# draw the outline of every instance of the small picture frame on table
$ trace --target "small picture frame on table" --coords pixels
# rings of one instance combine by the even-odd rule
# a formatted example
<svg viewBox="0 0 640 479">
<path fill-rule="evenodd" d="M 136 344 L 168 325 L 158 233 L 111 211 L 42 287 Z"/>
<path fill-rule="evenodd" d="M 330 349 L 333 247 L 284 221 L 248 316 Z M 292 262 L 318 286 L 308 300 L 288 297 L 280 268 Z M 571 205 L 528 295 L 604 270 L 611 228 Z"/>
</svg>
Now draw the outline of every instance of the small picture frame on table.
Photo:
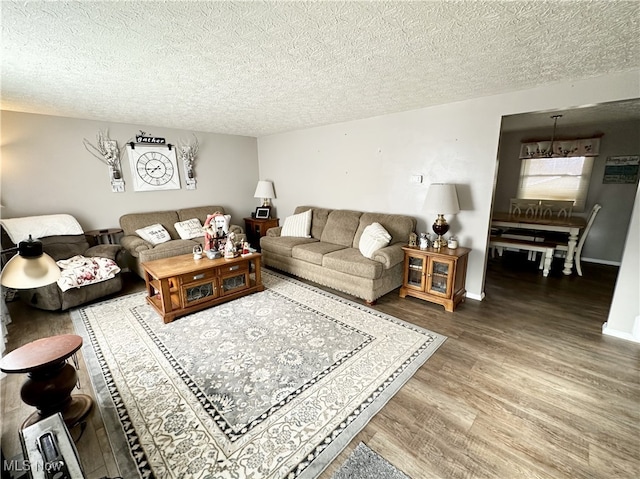
<svg viewBox="0 0 640 479">
<path fill-rule="evenodd" d="M 270 217 L 271 207 L 267 206 L 268 207 L 257 207 L 255 213 L 255 219 L 269 219 Z"/>
</svg>

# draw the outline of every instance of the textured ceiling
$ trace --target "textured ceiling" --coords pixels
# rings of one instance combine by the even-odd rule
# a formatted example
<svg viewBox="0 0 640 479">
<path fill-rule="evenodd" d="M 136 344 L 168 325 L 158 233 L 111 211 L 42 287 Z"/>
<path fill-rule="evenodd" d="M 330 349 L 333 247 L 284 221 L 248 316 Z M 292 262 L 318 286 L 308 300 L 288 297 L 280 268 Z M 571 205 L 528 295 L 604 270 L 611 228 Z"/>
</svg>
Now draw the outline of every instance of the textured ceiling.
<svg viewBox="0 0 640 479">
<path fill-rule="evenodd" d="M 255 136 L 368 117 L 532 87 L 544 84 L 631 70 L 640 67 L 639 1 L 591 1 L 337 2 L 121 2 L 75 2 L 5 1 L 0 2 L 2 30 L 2 109 L 119 122 Z"/>
</svg>

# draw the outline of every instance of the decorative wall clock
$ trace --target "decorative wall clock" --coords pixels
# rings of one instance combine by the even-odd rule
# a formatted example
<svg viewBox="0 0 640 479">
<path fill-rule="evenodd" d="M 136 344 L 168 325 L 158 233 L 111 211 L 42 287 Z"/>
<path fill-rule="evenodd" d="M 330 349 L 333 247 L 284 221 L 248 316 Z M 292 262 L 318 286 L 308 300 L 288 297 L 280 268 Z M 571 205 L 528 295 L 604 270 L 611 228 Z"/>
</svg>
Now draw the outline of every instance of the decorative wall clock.
<svg viewBox="0 0 640 479">
<path fill-rule="evenodd" d="M 177 167 L 176 149 L 171 145 L 148 145 L 144 144 L 128 143 L 127 147 L 131 168 L 134 187 L 135 191 L 154 191 L 161 190 L 180 189 L 180 180 Z"/>
</svg>

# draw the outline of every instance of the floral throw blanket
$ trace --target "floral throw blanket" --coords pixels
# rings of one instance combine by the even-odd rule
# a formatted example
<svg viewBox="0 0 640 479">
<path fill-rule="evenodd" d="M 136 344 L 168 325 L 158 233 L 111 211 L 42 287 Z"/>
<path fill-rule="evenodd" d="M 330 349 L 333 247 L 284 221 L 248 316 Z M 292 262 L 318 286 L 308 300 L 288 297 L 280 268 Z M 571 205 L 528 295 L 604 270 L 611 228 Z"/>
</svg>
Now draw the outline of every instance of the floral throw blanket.
<svg viewBox="0 0 640 479">
<path fill-rule="evenodd" d="M 97 257 L 85 257 L 81 255 L 77 255 L 73 257 L 65 260 L 60 260 L 56 262 L 61 269 L 61 277 L 57 280 L 58 285 L 63 292 L 73 288 L 77 288 L 110 279 L 120 272 L 120 270 L 115 261 L 107 258 Z"/>
</svg>

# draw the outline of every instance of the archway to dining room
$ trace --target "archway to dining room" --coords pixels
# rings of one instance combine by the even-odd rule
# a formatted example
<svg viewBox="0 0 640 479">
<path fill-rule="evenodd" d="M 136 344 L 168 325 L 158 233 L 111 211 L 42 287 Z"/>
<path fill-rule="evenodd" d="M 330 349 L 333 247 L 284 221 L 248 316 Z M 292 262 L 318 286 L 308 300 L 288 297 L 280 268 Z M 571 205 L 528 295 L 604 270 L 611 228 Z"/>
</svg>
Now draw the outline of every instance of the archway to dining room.
<svg viewBox="0 0 640 479">
<path fill-rule="evenodd" d="M 487 296 L 503 294 L 517 295 L 537 306 L 555 303 L 569 307 L 581 308 L 586 300 L 594 302 L 591 306 L 602 310 L 592 321 L 598 321 L 598 329 L 606 321 L 624 248 L 637 189 L 637 156 L 640 152 L 640 98 L 573 109 L 527 113 L 503 117 L 499 142 L 498 166 L 492 205 L 492 219 L 509 213 L 512 198 L 528 198 L 563 199 L 561 190 L 565 186 L 578 187 L 582 179 L 583 197 L 569 214 L 578 222 L 583 219 L 582 232 L 594 205 L 601 205 L 581 251 L 581 277 L 573 266 L 568 276 L 564 258 L 555 253 L 547 277 L 543 273 L 542 253 L 516 248 L 488 248 L 485 275 L 485 292 Z M 553 167 L 553 160 L 565 167 L 570 164 L 572 141 L 596 138 L 598 150 L 587 167 L 588 181 L 577 177 L 580 172 L 540 169 Z M 533 242 L 544 241 L 552 233 L 520 224 L 513 228 L 501 224 L 492 232 Z M 568 241 L 568 233 L 556 232 L 554 241 Z M 544 148 L 549 148 L 552 140 L 558 154 L 545 155 Z"/>
</svg>

